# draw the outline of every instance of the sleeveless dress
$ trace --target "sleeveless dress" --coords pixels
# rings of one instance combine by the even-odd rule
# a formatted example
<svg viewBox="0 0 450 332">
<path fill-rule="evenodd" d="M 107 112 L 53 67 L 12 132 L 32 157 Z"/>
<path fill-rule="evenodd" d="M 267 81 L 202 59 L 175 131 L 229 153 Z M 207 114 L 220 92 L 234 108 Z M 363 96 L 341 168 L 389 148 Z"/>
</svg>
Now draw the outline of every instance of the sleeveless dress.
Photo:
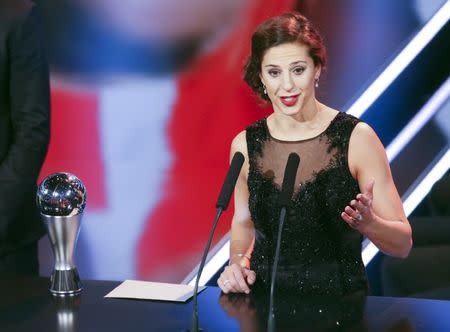
<svg viewBox="0 0 450 332">
<path fill-rule="evenodd" d="M 276 279 L 276 291 L 308 295 L 339 296 L 367 290 L 367 278 L 361 256 L 362 235 L 341 219 L 340 214 L 349 203 L 360 191 L 357 181 L 352 177 L 348 165 L 348 149 L 350 136 L 359 119 L 340 111 L 322 133 L 313 138 L 297 141 L 281 141 L 271 136 L 267 124 L 266 117 L 246 128 L 246 136 L 249 159 L 248 185 L 249 189 L 249 207 L 255 230 L 255 242 L 251 260 L 251 269 L 256 272 L 255 290 L 269 288 L 276 245 L 281 207 L 277 203 L 281 188 L 286 162 L 290 153 L 295 151 L 300 157 L 300 163 L 297 173 L 293 196 L 287 212 L 283 228 L 279 262 Z"/>
</svg>

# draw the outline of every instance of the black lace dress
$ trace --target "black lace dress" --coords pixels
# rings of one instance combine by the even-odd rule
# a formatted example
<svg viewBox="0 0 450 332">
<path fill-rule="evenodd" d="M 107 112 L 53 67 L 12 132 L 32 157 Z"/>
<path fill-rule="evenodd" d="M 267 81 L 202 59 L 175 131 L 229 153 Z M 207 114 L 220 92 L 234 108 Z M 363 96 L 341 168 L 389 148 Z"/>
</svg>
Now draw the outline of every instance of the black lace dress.
<svg viewBox="0 0 450 332">
<path fill-rule="evenodd" d="M 293 198 L 283 228 L 279 265 L 276 279 L 277 291 L 294 292 L 306 295 L 343 295 L 367 290 L 367 280 L 361 256 L 362 235 L 347 225 L 339 216 L 345 207 L 359 192 L 358 184 L 349 171 L 347 155 L 350 135 L 359 120 L 345 113 L 338 113 L 324 132 L 313 138 L 297 141 L 281 141 L 271 136 L 265 118 L 248 127 L 246 133 L 250 169 L 248 179 L 250 212 L 255 228 L 255 244 L 251 259 L 251 267 L 258 277 L 253 289 L 267 289 L 270 285 L 271 274 L 279 222 L 280 208 L 277 204 L 286 163 L 289 153 L 294 152 L 300 156 L 300 165 L 297 173 Z"/>
</svg>

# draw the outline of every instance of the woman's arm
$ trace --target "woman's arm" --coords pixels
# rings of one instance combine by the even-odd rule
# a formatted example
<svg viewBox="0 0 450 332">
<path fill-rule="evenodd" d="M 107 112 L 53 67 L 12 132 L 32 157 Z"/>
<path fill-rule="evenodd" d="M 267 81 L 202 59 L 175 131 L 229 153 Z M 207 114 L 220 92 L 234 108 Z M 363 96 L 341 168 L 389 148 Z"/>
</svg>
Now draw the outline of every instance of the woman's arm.
<svg viewBox="0 0 450 332">
<path fill-rule="evenodd" d="M 389 255 L 403 258 L 407 257 L 412 246 L 412 231 L 403 209 L 402 203 L 394 183 L 384 147 L 373 130 L 366 123 L 359 123 L 355 128 L 350 139 L 348 160 L 351 173 L 357 179 L 361 192 L 345 209 L 341 217 L 352 227 L 359 231 L 373 242 L 380 250 Z M 361 220 L 356 219 L 361 214 Z"/>
<path fill-rule="evenodd" d="M 250 258 L 253 247 L 254 235 L 254 225 L 251 219 L 248 203 L 249 193 L 247 183 L 248 171 L 249 167 L 248 160 L 248 156 L 246 144 L 245 131 L 238 134 L 233 141 L 231 147 L 231 159 L 235 152 L 241 152 L 245 157 L 244 163 L 238 178 L 234 192 L 234 215 L 232 220 L 230 250 L 230 262 L 221 275 L 218 280 L 218 284 L 225 293 L 232 292 L 244 292 L 248 293 L 250 290 L 248 286 L 254 282 L 256 277 L 254 272 L 250 270 Z"/>
<path fill-rule="evenodd" d="M 254 234 L 254 225 L 251 219 L 248 202 L 249 196 L 247 181 L 249 167 L 245 136 L 245 132 L 242 132 L 233 140 L 231 148 L 231 159 L 235 152 L 240 152 L 244 154 L 245 160 L 236 184 L 234 195 L 234 212 L 231 229 L 230 256 L 230 265 L 237 263 L 242 266 L 249 268 L 251 253 L 253 248 Z"/>
</svg>

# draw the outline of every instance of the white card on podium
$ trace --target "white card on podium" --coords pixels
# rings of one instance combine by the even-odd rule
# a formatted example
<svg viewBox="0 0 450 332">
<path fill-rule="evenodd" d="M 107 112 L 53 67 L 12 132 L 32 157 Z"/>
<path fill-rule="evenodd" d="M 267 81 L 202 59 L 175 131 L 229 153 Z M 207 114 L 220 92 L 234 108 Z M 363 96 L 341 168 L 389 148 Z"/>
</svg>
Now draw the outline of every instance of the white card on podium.
<svg viewBox="0 0 450 332">
<path fill-rule="evenodd" d="M 175 284 L 154 282 L 133 280 L 126 280 L 105 296 L 105 298 L 116 298 L 139 299 L 180 302 L 185 302 L 193 296 L 194 287 L 189 285 L 181 284 Z M 199 293 L 207 287 L 205 285 L 198 288 Z"/>
</svg>

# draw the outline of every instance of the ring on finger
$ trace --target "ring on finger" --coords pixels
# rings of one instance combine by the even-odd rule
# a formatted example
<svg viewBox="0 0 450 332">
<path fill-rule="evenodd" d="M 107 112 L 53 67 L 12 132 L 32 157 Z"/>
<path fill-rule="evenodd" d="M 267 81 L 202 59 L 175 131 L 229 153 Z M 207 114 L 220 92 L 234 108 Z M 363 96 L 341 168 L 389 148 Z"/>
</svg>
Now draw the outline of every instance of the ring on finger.
<svg viewBox="0 0 450 332">
<path fill-rule="evenodd" d="M 354 219 L 354 220 L 358 222 L 362 221 L 362 215 L 361 214 L 357 214 L 356 218 L 355 216 Z"/>
<path fill-rule="evenodd" d="M 223 281 L 223 285 L 225 286 L 229 283 L 232 282 L 228 279 L 227 279 Z"/>
</svg>

